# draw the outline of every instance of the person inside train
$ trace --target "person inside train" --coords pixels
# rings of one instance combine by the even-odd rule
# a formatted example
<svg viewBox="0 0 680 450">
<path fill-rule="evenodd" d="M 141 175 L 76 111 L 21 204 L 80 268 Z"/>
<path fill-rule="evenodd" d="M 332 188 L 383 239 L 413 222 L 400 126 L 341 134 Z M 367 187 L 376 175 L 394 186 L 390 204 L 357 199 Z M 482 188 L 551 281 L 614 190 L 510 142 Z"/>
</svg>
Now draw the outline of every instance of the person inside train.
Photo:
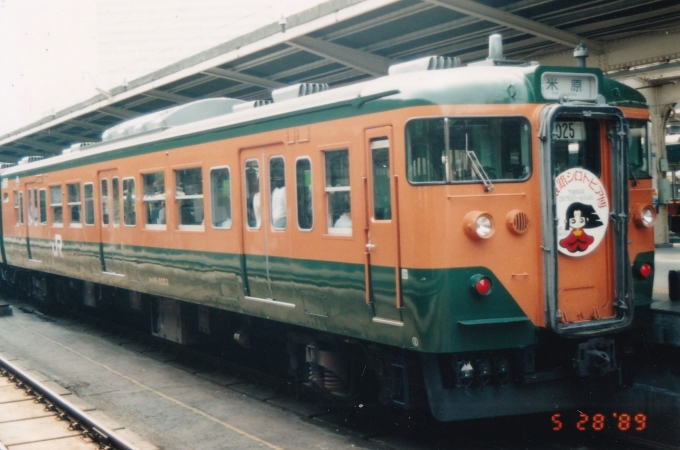
<svg viewBox="0 0 680 450">
<path fill-rule="evenodd" d="M 333 225 L 333 228 L 348 229 L 348 231 L 352 227 L 350 206 L 349 202 L 344 202 L 342 209 L 343 213 L 338 217 Z"/>
<path fill-rule="evenodd" d="M 271 193 L 271 215 L 272 227 L 276 229 L 285 229 L 287 221 L 286 200 L 285 182 L 282 175 L 276 175 L 273 181 L 274 188 Z"/>
</svg>

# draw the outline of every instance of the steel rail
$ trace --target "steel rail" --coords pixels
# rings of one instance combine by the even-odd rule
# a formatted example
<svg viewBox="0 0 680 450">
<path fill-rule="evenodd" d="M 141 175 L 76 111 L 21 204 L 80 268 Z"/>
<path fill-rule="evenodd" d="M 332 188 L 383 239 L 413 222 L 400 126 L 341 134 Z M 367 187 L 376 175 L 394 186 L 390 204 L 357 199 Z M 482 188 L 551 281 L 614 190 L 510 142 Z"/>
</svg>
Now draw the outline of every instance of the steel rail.
<svg viewBox="0 0 680 450">
<path fill-rule="evenodd" d="M 91 417 L 51 390 L 34 378 L 24 372 L 1 356 L 0 357 L 0 368 L 4 368 L 12 375 L 17 378 L 45 401 L 50 403 L 61 410 L 69 416 L 77 421 L 83 431 L 91 431 L 97 434 L 100 439 L 117 450 L 136 450 L 138 449 L 124 440 L 116 436 L 114 432 Z M 0 450 L 6 450 L 6 448 L 0 443 Z"/>
</svg>

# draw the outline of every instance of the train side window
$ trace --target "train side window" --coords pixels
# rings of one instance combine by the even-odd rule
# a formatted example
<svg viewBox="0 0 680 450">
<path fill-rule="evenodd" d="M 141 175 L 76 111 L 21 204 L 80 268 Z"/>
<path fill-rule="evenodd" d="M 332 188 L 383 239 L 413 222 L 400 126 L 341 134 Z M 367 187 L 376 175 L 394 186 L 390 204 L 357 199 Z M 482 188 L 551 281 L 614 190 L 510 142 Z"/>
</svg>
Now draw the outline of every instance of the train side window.
<svg viewBox="0 0 680 450">
<path fill-rule="evenodd" d="M 113 226 L 120 226 L 120 194 L 119 177 L 113 177 L 111 181 L 112 194 L 113 214 Z"/>
<path fill-rule="evenodd" d="M 373 187 L 373 216 L 375 220 L 391 220 L 391 198 L 390 175 L 389 146 L 389 140 L 385 138 L 371 140 Z"/>
<path fill-rule="evenodd" d="M 3 195 L 3 203 L 8 203 L 9 201 L 9 194 L 8 192 L 4 192 Z"/>
<path fill-rule="evenodd" d="M 256 159 L 253 159 L 245 161 L 245 190 L 246 212 L 246 224 L 248 229 L 259 229 L 261 224 L 261 211 L 260 188 L 259 167 L 259 163 Z"/>
<path fill-rule="evenodd" d="M 272 228 L 276 230 L 282 230 L 286 228 L 287 222 L 287 210 L 285 180 L 285 163 L 283 157 L 279 156 L 274 156 L 269 161 L 270 189 L 270 219 Z"/>
<path fill-rule="evenodd" d="M 631 173 L 628 174 L 641 178 L 651 178 L 650 163 L 650 143 L 648 137 L 648 122 L 641 120 L 629 120 L 628 151 L 628 160 Z"/>
<path fill-rule="evenodd" d="M 94 203 L 94 190 L 93 183 L 85 183 L 84 186 L 84 199 L 85 221 L 85 225 L 94 225 L 95 218 Z"/>
<path fill-rule="evenodd" d="M 41 225 L 47 225 L 47 216 L 46 193 L 46 189 L 41 189 L 39 192 L 39 220 Z"/>
<path fill-rule="evenodd" d="M 124 225 L 129 226 L 136 226 L 136 201 L 135 182 L 134 178 L 123 178 L 123 203 Z"/>
<path fill-rule="evenodd" d="M 67 184 L 68 201 L 67 204 L 69 209 L 70 219 L 69 226 L 81 226 L 81 204 L 80 183 L 75 183 L 73 184 Z"/>
<path fill-rule="evenodd" d="M 23 192 L 19 191 L 19 192 L 15 191 L 15 203 L 16 221 L 16 225 L 20 225 L 24 223 L 24 211 L 23 196 Z"/>
<path fill-rule="evenodd" d="M 50 206 L 52 210 L 52 226 L 63 226 L 63 217 L 62 194 L 62 190 L 61 186 L 50 186 Z"/>
<path fill-rule="evenodd" d="M 109 201 L 108 178 L 101 178 L 101 205 L 102 221 L 102 225 L 107 226 L 109 225 Z"/>
<path fill-rule="evenodd" d="M 33 189 L 28 189 L 26 190 L 28 197 L 28 225 L 38 225 L 38 210 L 35 206 L 35 198 L 34 193 L 37 192 Z"/>
<path fill-rule="evenodd" d="M 296 161 L 296 183 L 297 205 L 297 215 L 298 225 L 301 230 L 311 230 L 313 226 L 313 208 L 312 185 L 312 179 L 311 162 L 309 158 L 301 158 Z"/>
<path fill-rule="evenodd" d="M 352 231 L 349 172 L 349 159 L 348 150 L 339 150 L 337 151 L 329 151 L 324 153 L 325 161 L 325 188 L 328 210 L 328 230 L 329 234 L 351 235 Z"/>
<path fill-rule="evenodd" d="M 39 209 L 38 194 L 38 190 L 36 187 L 33 191 L 33 200 L 32 209 L 33 215 L 34 225 L 38 225 L 40 221 L 39 216 Z"/>
<path fill-rule="evenodd" d="M 27 189 L 27 200 L 28 210 L 27 212 L 28 224 L 31 225 L 34 223 L 34 216 L 33 195 L 33 190 L 31 189 Z"/>
<path fill-rule="evenodd" d="M 178 223 L 179 229 L 190 230 L 202 230 L 204 226 L 204 214 L 202 168 L 190 168 L 192 169 L 175 170 L 176 195 L 179 217 Z"/>
<path fill-rule="evenodd" d="M 166 211 L 164 174 L 162 171 L 143 175 L 143 198 L 145 214 L 145 224 L 146 228 L 152 228 L 165 229 L 166 221 Z"/>
<path fill-rule="evenodd" d="M 230 184 L 230 172 L 228 167 L 222 168 L 213 168 L 210 173 L 211 193 L 211 219 L 213 228 L 228 229 L 232 227 L 231 199 Z"/>
</svg>

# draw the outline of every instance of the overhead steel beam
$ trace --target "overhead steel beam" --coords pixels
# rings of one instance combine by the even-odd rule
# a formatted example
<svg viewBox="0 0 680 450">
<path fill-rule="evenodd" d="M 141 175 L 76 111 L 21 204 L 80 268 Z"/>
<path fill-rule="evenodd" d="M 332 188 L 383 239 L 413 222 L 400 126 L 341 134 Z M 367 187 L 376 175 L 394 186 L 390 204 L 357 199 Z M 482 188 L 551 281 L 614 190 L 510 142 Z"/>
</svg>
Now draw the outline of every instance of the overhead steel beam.
<svg viewBox="0 0 680 450">
<path fill-rule="evenodd" d="M 115 125 L 113 124 L 105 126 L 93 124 L 86 121 L 81 120 L 77 119 L 71 119 L 63 124 L 63 126 L 75 126 L 83 128 L 90 129 L 97 132 L 103 132 L 105 129 Z"/>
<path fill-rule="evenodd" d="M 130 119 L 141 115 L 140 113 L 120 108 L 111 106 L 104 106 L 97 111 L 114 117 L 122 119 Z"/>
<path fill-rule="evenodd" d="M 151 90 L 143 92 L 143 95 L 146 96 L 165 100 L 177 103 L 186 103 L 195 100 L 194 98 L 165 91 L 161 91 L 157 89 L 151 89 Z"/>
<path fill-rule="evenodd" d="M 582 43 L 588 47 L 592 52 L 599 53 L 604 53 L 605 49 L 603 43 L 556 28 L 507 12 L 494 8 L 469 0 L 423 0 L 423 1 L 481 19 L 537 36 L 563 45 L 572 47 Z"/>
<path fill-rule="evenodd" d="M 64 147 L 35 140 L 35 139 L 25 137 L 21 139 L 20 138 L 19 143 L 30 146 L 43 152 L 47 152 L 51 154 L 55 154 L 61 152 L 64 148 Z"/>
<path fill-rule="evenodd" d="M 51 129 L 47 129 L 39 132 L 37 134 L 45 136 L 50 136 L 54 137 L 71 142 L 82 142 L 86 137 L 86 136 L 74 134 L 65 133 L 57 131 Z"/>
<path fill-rule="evenodd" d="M 250 75 L 235 71 L 218 68 L 214 68 L 202 71 L 202 73 L 211 76 L 245 83 L 266 88 L 273 88 L 273 89 L 287 86 L 286 84 L 260 77 Z"/>
<path fill-rule="evenodd" d="M 380 76 L 387 74 L 389 66 L 396 61 L 374 54 L 344 46 L 330 42 L 305 36 L 301 36 L 287 42 L 290 45 L 336 62 L 373 75 Z"/>
</svg>

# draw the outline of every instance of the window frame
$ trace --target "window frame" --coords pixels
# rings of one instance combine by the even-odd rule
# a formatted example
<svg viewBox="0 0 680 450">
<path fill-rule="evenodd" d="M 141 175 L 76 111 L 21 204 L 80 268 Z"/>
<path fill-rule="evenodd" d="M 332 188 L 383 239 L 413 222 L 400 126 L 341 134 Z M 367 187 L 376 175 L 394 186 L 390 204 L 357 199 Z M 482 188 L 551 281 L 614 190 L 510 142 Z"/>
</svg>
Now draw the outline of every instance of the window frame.
<svg viewBox="0 0 680 450">
<path fill-rule="evenodd" d="M 284 156 L 276 154 L 269 157 L 267 166 L 269 178 L 269 225 L 273 231 L 283 231 L 287 228 L 288 222 L 288 214 L 287 216 L 288 208 L 287 201 L 286 178 L 285 170 L 286 164 Z M 284 205 L 286 216 L 286 223 L 282 228 L 274 225 L 274 213 L 273 209 L 274 205 L 274 200 L 273 196 L 275 188 L 274 185 L 274 181 L 272 171 L 272 162 L 275 160 L 280 160 L 283 164 L 283 171 Z"/>
<path fill-rule="evenodd" d="M 96 222 L 95 197 L 94 183 L 89 182 L 83 184 L 83 205 L 84 219 L 83 224 L 86 226 L 94 226 Z M 91 192 L 91 197 L 88 199 L 87 195 L 88 187 L 90 188 Z M 88 204 L 91 208 L 91 216 L 88 212 Z M 91 217 L 91 221 L 87 220 Z"/>
<path fill-rule="evenodd" d="M 106 176 L 100 179 L 100 201 L 101 223 L 102 227 L 106 226 L 107 228 L 111 223 L 111 210 L 110 212 L 111 204 L 111 199 L 109 185 L 109 180 Z"/>
<path fill-rule="evenodd" d="M 143 194 L 141 199 L 143 206 L 144 228 L 151 230 L 167 230 L 168 214 L 167 190 L 166 181 L 166 175 L 165 170 L 154 170 L 141 173 L 142 181 L 142 190 Z M 159 174 L 159 173 L 163 175 L 163 193 L 159 194 L 147 195 L 145 192 L 147 186 L 145 177 L 152 175 Z M 162 224 L 149 222 L 148 207 L 148 202 L 162 202 L 162 207 L 159 209 L 165 209 L 165 223 Z"/>
<path fill-rule="evenodd" d="M 136 191 L 136 177 L 122 177 L 123 184 L 122 182 L 120 197 L 123 204 L 123 226 L 133 228 L 137 226 L 137 210 L 136 212 L 137 197 L 136 192 L 134 192 L 134 199 L 130 202 L 126 202 L 125 197 L 126 190 L 125 187 L 126 181 L 132 182 L 133 190 Z M 134 223 L 130 224 L 127 221 L 128 215 L 126 209 L 128 204 L 132 204 L 132 212 L 134 215 Z"/>
<path fill-rule="evenodd" d="M 645 143 L 645 160 L 644 164 L 647 168 L 645 175 L 640 173 L 630 165 L 630 152 L 628 156 L 629 169 L 628 178 L 631 179 L 648 179 L 653 178 L 652 157 L 652 153 L 650 137 L 651 131 L 651 121 L 646 119 L 627 119 L 628 123 L 628 129 L 633 128 L 630 123 L 643 125 L 639 128 L 645 128 L 645 137 L 644 135 Z"/>
<path fill-rule="evenodd" d="M 263 190 L 261 172 L 261 166 L 259 158 L 249 158 L 243 161 L 244 173 L 243 171 L 244 194 L 245 194 L 244 201 L 244 207 L 245 213 L 244 217 L 245 221 L 246 229 L 252 231 L 261 229 L 262 225 L 262 219 L 261 215 L 262 207 L 262 188 Z M 259 194 L 260 204 L 260 224 L 257 223 L 257 218 L 255 215 L 255 209 L 253 204 L 252 206 L 253 210 L 253 214 L 255 217 L 255 226 L 250 226 L 248 219 L 248 197 L 250 193 L 247 172 L 247 163 L 254 160 L 257 164 L 258 192 L 252 195 Z"/>
<path fill-rule="evenodd" d="M 233 225 L 232 188 L 231 168 L 227 165 L 224 166 L 218 166 L 209 168 L 210 192 L 210 223 L 212 228 L 218 230 L 228 230 L 232 229 Z M 215 219 L 215 199 L 213 187 L 213 180 L 212 175 L 214 171 L 221 170 L 226 170 L 228 175 L 229 189 L 229 196 L 227 197 L 229 201 L 229 205 L 228 209 L 230 222 L 228 226 L 222 227 L 216 226 L 214 221 Z"/>
<path fill-rule="evenodd" d="M 188 166 L 190 167 L 173 168 L 174 179 L 175 183 L 175 205 L 177 213 L 177 229 L 183 231 L 205 231 L 205 193 L 203 177 L 203 170 L 202 166 Z M 183 190 L 181 195 L 179 194 L 178 185 L 178 172 L 190 170 L 198 170 L 201 176 L 201 194 L 186 194 Z M 200 198 L 203 212 L 203 219 L 201 224 L 182 224 L 182 212 L 180 204 L 181 200 L 198 200 Z M 167 201 L 166 203 L 166 226 L 167 224 Z"/>
<path fill-rule="evenodd" d="M 44 187 L 38 190 L 40 198 L 38 202 L 38 212 L 39 216 L 38 218 L 40 226 L 44 226 L 48 224 L 47 202 L 47 191 Z"/>
<path fill-rule="evenodd" d="M 324 161 L 324 190 L 326 201 L 326 205 L 327 234 L 334 236 L 342 236 L 349 237 L 353 235 L 353 228 L 355 223 L 350 216 L 351 224 L 350 228 L 344 227 L 334 227 L 334 225 L 338 219 L 333 220 L 332 216 L 330 195 L 341 192 L 347 192 L 348 194 L 350 213 L 351 215 L 351 205 L 352 201 L 351 192 L 351 176 L 348 171 L 347 178 L 347 186 L 327 186 L 328 178 L 326 159 L 328 154 L 336 152 L 345 152 L 347 155 L 347 167 L 349 172 L 351 165 L 349 148 L 341 148 L 337 149 L 322 150 Z M 343 230 L 349 230 L 346 232 Z"/>
<path fill-rule="evenodd" d="M 83 214 L 81 188 L 80 189 L 81 184 L 80 181 L 76 182 L 66 183 L 67 197 L 67 203 L 69 215 L 69 227 L 81 228 L 83 223 Z M 77 186 L 78 201 L 74 202 L 71 202 L 69 188 L 71 186 Z M 73 211 L 72 207 L 77 206 L 78 208 L 79 221 L 74 223 L 73 219 Z"/>
<path fill-rule="evenodd" d="M 528 146 L 527 150 L 528 160 L 527 159 L 528 174 L 526 177 L 517 179 L 501 178 L 491 179 L 493 184 L 502 183 L 523 183 L 528 181 L 532 178 L 535 171 L 533 157 L 532 127 L 529 118 L 523 115 L 464 115 L 460 116 L 450 115 L 443 115 L 441 116 L 422 116 L 409 118 L 404 125 L 404 157 L 406 164 L 406 179 L 409 184 L 415 186 L 440 185 L 468 185 L 483 184 L 482 180 L 447 181 L 445 178 L 443 181 L 412 181 L 410 169 L 411 161 L 409 158 L 409 152 L 410 142 L 408 134 L 409 123 L 420 120 L 453 119 L 458 120 L 503 119 L 520 119 L 528 128 L 526 134 L 528 138 L 527 141 Z M 444 134 L 449 135 L 448 131 Z M 446 173 L 446 166 L 444 170 Z"/>
<path fill-rule="evenodd" d="M 14 191 L 16 200 L 15 204 L 16 220 L 15 225 L 24 225 L 23 194 L 23 190 L 18 190 Z"/>
<path fill-rule="evenodd" d="M 369 159 L 370 163 L 371 183 L 372 192 L 370 193 L 371 199 L 370 218 L 376 222 L 383 222 L 387 223 L 392 221 L 393 217 L 392 192 L 392 173 L 393 167 L 391 142 L 389 136 L 380 136 L 370 140 L 369 150 L 370 152 Z M 375 157 L 377 151 L 386 151 L 388 164 L 386 181 L 387 191 L 387 202 L 389 217 L 385 218 L 377 218 L 376 213 L 378 205 L 378 200 L 376 197 L 378 193 L 378 186 L 376 170 Z M 383 142 L 387 142 L 385 146 L 382 145 Z"/>
<path fill-rule="evenodd" d="M 110 214 L 111 215 L 110 222 L 114 227 L 120 227 L 121 221 L 121 217 L 122 185 L 118 176 L 111 177 L 110 194 L 112 208 Z"/>
<path fill-rule="evenodd" d="M 50 207 L 52 214 L 52 220 L 51 226 L 61 228 L 63 228 L 64 223 L 63 214 L 63 186 L 60 184 L 54 185 L 49 186 L 50 192 Z M 59 204 L 53 202 L 53 197 L 52 195 L 54 187 L 59 189 Z M 58 223 L 56 220 L 56 216 L 54 208 L 57 207 L 61 208 L 61 219 Z"/>
<path fill-rule="evenodd" d="M 314 192 L 313 185 L 314 176 L 312 160 L 309 156 L 300 156 L 295 159 L 295 188 L 296 222 L 299 231 L 304 232 L 312 232 L 315 224 L 314 203 Z M 310 182 L 309 186 L 310 200 L 311 222 L 310 228 L 302 228 L 300 225 L 300 213 L 299 209 L 300 205 L 298 178 L 298 163 L 305 160 L 309 162 Z"/>
</svg>

